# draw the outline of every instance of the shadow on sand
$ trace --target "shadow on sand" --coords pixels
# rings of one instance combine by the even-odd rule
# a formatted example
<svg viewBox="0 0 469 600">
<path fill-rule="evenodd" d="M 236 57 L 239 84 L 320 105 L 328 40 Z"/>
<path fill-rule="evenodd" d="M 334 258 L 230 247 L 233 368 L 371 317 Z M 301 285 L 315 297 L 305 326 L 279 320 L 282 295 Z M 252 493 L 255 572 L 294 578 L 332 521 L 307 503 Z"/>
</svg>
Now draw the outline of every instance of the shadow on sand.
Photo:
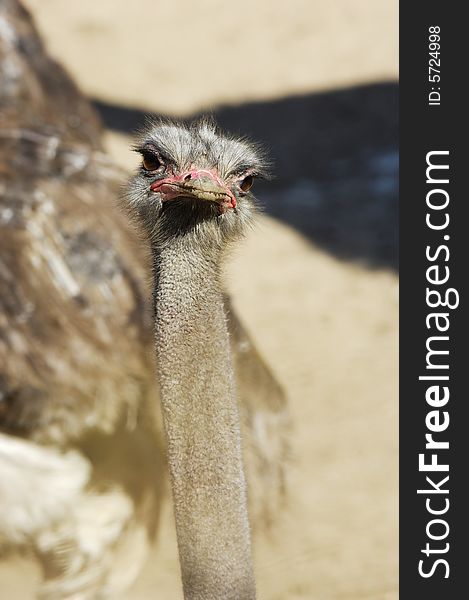
<svg viewBox="0 0 469 600">
<path fill-rule="evenodd" d="M 398 270 L 398 85 L 394 82 L 385 82 L 332 91 L 265 102 L 256 102 L 214 110 L 212 114 L 224 129 L 249 136 L 264 143 L 273 158 L 275 179 L 258 187 L 259 196 L 263 199 L 266 212 L 294 227 L 314 243 L 341 259 L 352 260 L 371 267 Z M 147 111 L 94 101 L 94 105 L 107 127 L 120 132 L 131 133 L 143 125 Z"/>
</svg>

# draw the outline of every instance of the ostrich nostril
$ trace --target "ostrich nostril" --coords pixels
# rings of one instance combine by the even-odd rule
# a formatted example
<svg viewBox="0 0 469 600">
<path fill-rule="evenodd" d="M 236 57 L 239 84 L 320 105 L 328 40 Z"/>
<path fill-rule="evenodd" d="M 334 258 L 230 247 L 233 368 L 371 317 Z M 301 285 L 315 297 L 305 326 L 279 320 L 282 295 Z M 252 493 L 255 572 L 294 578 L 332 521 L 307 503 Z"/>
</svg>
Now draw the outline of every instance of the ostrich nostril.
<svg viewBox="0 0 469 600">
<path fill-rule="evenodd" d="M 184 177 L 184 181 L 188 181 L 192 179 L 190 178 L 192 178 L 190 173 L 185 176 Z"/>
</svg>

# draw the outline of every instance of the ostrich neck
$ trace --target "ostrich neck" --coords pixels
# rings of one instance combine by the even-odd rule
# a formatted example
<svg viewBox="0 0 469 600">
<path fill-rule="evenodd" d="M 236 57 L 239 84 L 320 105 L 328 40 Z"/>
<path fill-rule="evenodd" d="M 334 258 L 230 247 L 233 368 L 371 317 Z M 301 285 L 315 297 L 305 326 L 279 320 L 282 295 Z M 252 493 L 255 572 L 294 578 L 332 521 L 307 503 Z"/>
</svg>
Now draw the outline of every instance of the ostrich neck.
<svg viewBox="0 0 469 600">
<path fill-rule="evenodd" d="M 242 461 L 240 426 L 227 328 L 220 283 L 220 254 L 217 250 L 198 247 L 196 238 L 180 237 L 154 252 L 155 268 L 155 332 L 163 414 L 166 432 L 183 587 L 185 600 L 253 600 L 255 595 L 246 500 L 246 487 Z"/>
</svg>

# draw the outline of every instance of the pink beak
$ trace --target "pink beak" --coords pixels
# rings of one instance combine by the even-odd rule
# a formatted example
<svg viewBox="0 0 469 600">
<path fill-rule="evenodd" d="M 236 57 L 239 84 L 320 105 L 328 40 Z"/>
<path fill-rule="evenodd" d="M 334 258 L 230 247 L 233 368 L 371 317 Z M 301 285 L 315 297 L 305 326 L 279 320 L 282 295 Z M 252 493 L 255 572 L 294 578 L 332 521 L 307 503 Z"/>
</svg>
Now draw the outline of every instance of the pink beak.
<svg viewBox="0 0 469 600">
<path fill-rule="evenodd" d="M 161 194 L 163 201 L 169 201 L 179 197 L 183 197 L 205 201 L 214 202 L 218 204 L 222 212 L 226 212 L 229 208 L 235 208 L 237 204 L 235 196 L 232 192 L 220 179 L 216 174 L 211 171 L 203 169 L 193 169 L 175 176 L 162 179 L 156 181 L 151 184 L 150 189 L 155 192 Z"/>
</svg>

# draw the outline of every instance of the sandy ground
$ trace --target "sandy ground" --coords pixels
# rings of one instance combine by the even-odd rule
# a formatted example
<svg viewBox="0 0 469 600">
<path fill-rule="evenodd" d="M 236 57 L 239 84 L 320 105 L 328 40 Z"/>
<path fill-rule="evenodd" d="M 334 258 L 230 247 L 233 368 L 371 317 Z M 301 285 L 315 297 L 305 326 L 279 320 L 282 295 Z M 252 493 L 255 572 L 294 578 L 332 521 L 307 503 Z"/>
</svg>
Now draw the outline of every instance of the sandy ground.
<svg viewBox="0 0 469 600">
<path fill-rule="evenodd" d="M 337 257 L 288 225 L 265 215 L 233 259 L 226 279 L 240 313 L 288 393 L 294 425 L 292 467 L 289 505 L 271 534 L 255 540 L 255 556 L 259 598 L 275 600 L 397 599 L 397 276 L 391 268 L 369 268 Z M 169 114 L 188 115 L 205 107 L 281 99 L 299 93 L 307 94 L 397 78 L 397 1 L 383 0 L 269 2 L 241 0 L 231 4 L 214 1 L 88 0 L 73 3 L 62 0 L 28 0 L 52 53 L 65 64 L 87 94 L 106 102 Z M 120 600 L 181 599 L 175 537 L 169 504 L 158 543 L 136 585 Z M 31 597 L 37 572 L 28 563 L 17 563 L 0 567 L 0 598 L 26 600 Z M 108 132 L 107 141 L 111 152 L 125 166 L 133 165 L 126 135 Z"/>
</svg>

